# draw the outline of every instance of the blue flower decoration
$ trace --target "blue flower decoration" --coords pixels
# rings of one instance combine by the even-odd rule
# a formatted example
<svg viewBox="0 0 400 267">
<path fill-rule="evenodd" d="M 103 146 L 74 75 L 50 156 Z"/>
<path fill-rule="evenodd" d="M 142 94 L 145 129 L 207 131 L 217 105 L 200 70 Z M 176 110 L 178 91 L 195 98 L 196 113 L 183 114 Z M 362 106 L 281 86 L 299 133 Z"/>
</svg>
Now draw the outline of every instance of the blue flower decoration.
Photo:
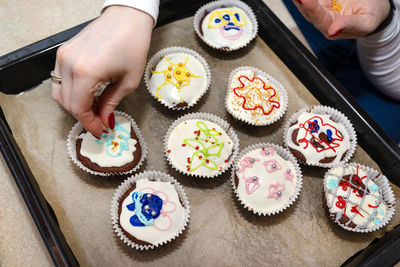
<svg viewBox="0 0 400 267">
<path fill-rule="evenodd" d="M 378 186 L 375 184 L 374 184 L 369 187 L 369 188 L 371 192 L 375 192 L 379 190 L 380 189 L 379 186 Z"/>
<path fill-rule="evenodd" d="M 328 182 L 327 187 L 331 190 L 335 189 L 338 185 L 338 181 L 335 179 L 330 179 Z"/>
<path fill-rule="evenodd" d="M 135 215 L 131 216 L 130 221 L 131 225 L 141 227 L 146 226 L 150 226 L 154 224 L 154 219 L 158 218 L 162 209 L 163 201 L 159 196 L 148 193 L 134 192 L 132 196 L 133 203 L 129 204 L 126 206 L 128 210 L 135 212 Z"/>
</svg>

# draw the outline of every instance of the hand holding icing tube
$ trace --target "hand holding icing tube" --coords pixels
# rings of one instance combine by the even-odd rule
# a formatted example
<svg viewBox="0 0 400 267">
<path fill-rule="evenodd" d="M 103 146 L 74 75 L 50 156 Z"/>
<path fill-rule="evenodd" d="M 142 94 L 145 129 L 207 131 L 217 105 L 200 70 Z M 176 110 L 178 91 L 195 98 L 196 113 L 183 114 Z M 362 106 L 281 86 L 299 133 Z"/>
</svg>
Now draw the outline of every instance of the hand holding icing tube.
<svg viewBox="0 0 400 267">
<path fill-rule="evenodd" d="M 150 15 L 134 8 L 123 6 L 110 6 L 104 10 L 101 16 L 85 28 L 81 32 L 58 49 L 54 74 L 61 78 L 61 83 L 52 83 L 52 97 L 62 106 L 81 122 L 84 128 L 97 137 L 101 137 L 104 126 L 114 128 L 114 110 L 121 100 L 138 86 L 145 66 L 154 21 Z M 96 112 L 93 112 L 94 94 L 100 85 L 111 81 L 100 97 Z"/>
</svg>

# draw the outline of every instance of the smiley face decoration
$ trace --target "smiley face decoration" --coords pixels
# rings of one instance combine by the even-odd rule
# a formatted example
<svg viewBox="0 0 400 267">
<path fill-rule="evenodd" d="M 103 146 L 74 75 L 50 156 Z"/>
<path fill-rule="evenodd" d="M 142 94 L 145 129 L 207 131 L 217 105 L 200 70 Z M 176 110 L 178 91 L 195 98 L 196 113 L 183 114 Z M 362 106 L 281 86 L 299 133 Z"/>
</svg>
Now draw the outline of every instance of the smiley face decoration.
<svg viewBox="0 0 400 267">
<path fill-rule="evenodd" d="M 252 35 L 253 25 L 248 15 L 241 8 L 235 7 L 228 7 L 226 8 L 222 8 L 216 9 L 206 15 L 202 21 L 201 27 L 201 31 L 206 42 L 210 43 L 216 46 L 216 48 L 221 48 L 231 50 L 236 49 L 245 45 L 252 39 Z"/>
</svg>

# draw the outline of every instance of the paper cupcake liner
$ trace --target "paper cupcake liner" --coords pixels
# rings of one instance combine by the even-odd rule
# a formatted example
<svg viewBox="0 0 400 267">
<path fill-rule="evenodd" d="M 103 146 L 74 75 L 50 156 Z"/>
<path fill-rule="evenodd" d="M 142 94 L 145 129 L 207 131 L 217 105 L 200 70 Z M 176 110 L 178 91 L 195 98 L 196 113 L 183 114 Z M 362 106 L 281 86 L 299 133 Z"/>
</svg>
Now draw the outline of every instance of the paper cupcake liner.
<svg viewBox="0 0 400 267">
<path fill-rule="evenodd" d="M 235 194 L 238 199 L 242 205 L 250 211 L 257 215 L 264 216 L 268 215 L 273 215 L 281 212 L 286 209 L 294 203 L 298 197 L 302 187 L 302 175 L 300 167 L 295 157 L 286 149 L 278 145 L 270 143 L 257 143 L 249 146 L 243 149 L 238 156 L 235 161 L 231 171 L 231 183 Z M 297 182 L 295 191 L 285 204 L 278 208 L 268 211 L 264 212 L 256 211 L 243 200 L 240 195 L 237 189 L 235 182 L 235 177 L 238 163 L 247 153 L 259 148 L 265 147 L 270 147 L 274 148 L 275 152 L 284 159 L 291 162 L 295 168 L 296 174 L 296 178 Z"/>
<path fill-rule="evenodd" d="M 111 204 L 111 211 L 110 209 L 112 223 L 114 230 L 119 238 L 127 245 L 138 250 L 148 250 L 165 244 L 173 240 L 182 234 L 187 225 L 189 221 L 190 215 L 190 207 L 188 198 L 185 192 L 183 187 L 171 176 L 169 174 L 157 171 L 145 171 L 145 172 L 137 174 L 126 179 L 116 190 L 113 197 Z M 119 204 L 124 193 L 132 187 L 137 181 L 143 179 L 154 181 L 171 182 L 174 186 L 177 192 L 182 205 L 185 211 L 185 217 L 180 228 L 177 232 L 176 235 L 162 242 L 155 244 L 144 245 L 135 243 L 125 235 L 122 229 L 119 224 L 119 216 L 118 212 Z"/>
<path fill-rule="evenodd" d="M 161 50 L 154 54 L 148 62 L 145 68 L 144 77 L 144 81 L 149 92 L 155 99 L 166 107 L 173 110 L 183 110 L 188 109 L 192 107 L 197 104 L 200 98 L 201 99 L 208 89 L 211 83 L 211 72 L 209 66 L 204 58 L 198 53 L 193 50 L 183 47 L 178 47 L 174 46 L 172 47 L 168 47 Z M 160 99 L 156 97 L 155 93 L 151 91 L 150 80 L 152 74 L 151 71 L 151 67 L 156 66 L 161 59 L 165 56 L 169 54 L 173 54 L 174 53 L 186 53 L 194 57 L 200 61 L 203 66 L 205 70 L 206 76 L 206 86 L 200 96 L 196 99 L 194 103 L 191 104 L 184 107 L 179 107 L 171 106 L 166 103 Z"/>
<path fill-rule="evenodd" d="M 395 197 L 388 180 L 386 176 L 382 174 L 378 171 L 367 166 L 352 162 L 352 163 L 343 164 L 341 166 L 329 169 L 325 174 L 324 179 L 324 183 L 325 201 L 330 219 L 339 225 L 343 228 L 349 231 L 357 232 L 362 233 L 367 233 L 375 231 L 387 225 L 394 215 L 395 211 L 395 206 L 396 202 Z M 330 209 L 329 205 L 327 201 L 327 194 L 326 183 L 328 179 L 330 174 L 334 169 L 351 167 L 355 168 L 359 165 L 359 169 L 363 169 L 367 174 L 368 177 L 371 177 L 371 180 L 381 188 L 382 197 L 389 206 L 386 213 L 385 218 L 381 223 L 372 228 L 368 229 L 364 229 L 352 228 L 340 223 L 337 219 L 333 217 L 329 210 Z"/>
<path fill-rule="evenodd" d="M 217 1 L 214 1 L 202 6 L 196 13 L 194 17 L 193 27 L 194 27 L 196 33 L 200 38 L 202 40 L 208 45 L 213 48 L 219 50 L 223 49 L 223 50 L 228 52 L 240 49 L 246 46 L 256 37 L 258 30 L 258 23 L 255 15 L 252 9 L 245 3 L 241 1 L 237 0 L 221 0 Z M 216 9 L 223 7 L 227 7 L 228 6 L 235 6 L 240 8 L 245 11 L 251 21 L 253 28 L 251 36 L 247 42 L 239 46 L 231 48 L 224 48 L 220 47 L 215 44 L 208 41 L 201 35 L 199 27 L 200 27 L 200 22 L 203 17 L 209 12 Z"/>
<path fill-rule="evenodd" d="M 85 166 L 81 162 L 77 157 L 76 146 L 76 142 L 78 138 L 83 130 L 83 126 L 78 121 L 70 131 L 67 140 L 67 149 L 69 156 L 74 163 L 80 168 L 85 171 L 91 174 L 101 176 L 110 176 L 127 175 L 132 173 L 139 169 L 143 163 L 147 155 L 147 146 L 141 133 L 135 121 L 127 114 L 123 112 L 119 111 L 115 111 L 114 114 L 122 116 L 129 120 L 134 131 L 136 135 L 142 151 L 140 160 L 134 168 L 130 170 L 125 172 L 121 172 L 107 173 L 94 171 Z"/>
<path fill-rule="evenodd" d="M 272 76 L 264 72 L 257 68 L 249 66 L 241 66 L 236 68 L 230 73 L 228 81 L 227 92 L 225 98 L 225 106 L 228 112 L 236 119 L 244 122 L 254 126 L 264 126 L 272 124 L 279 120 L 285 113 L 287 109 L 288 101 L 288 95 L 286 90 L 283 85 Z M 280 110 L 274 118 L 262 124 L 255 124 L 252 120 L 241 117 L 233 111 L 228 108 L 228 99 L 230 92 L 231 83 L 235 74 L 239 72 L 245 70 L 249 70 L 253 71 L 257 75 L 265 77 L 275 89 L 279 89 L 281 97 L 280 105 L 281 104 Z"/>
<path fill-rule="evenodd" d="M 348 118 L 344 114 L 337 110 L 331 107 L 319 105 L 315 105 L 313 106 L 306 107 L 293 114 L 285 124 L 284 127 L 284 143 L 286 147 L 290 150 L 286 139 L 291 124 L 297 121 L 297 116 L 303 112 L 310 112 L 318 114 L 329 115 L 330 119 L 338 123 L 342 124 L 347 131 L 349 135 L 349 139 L 350 147 L 345 156 L 341 161 L 335 163 L 303 162 L 299 160 L 302 163 L 306 165 L 322 167 L 326 168 L 330 168 L 335 167 L 347 162 L 353 155 L 357 144 L 357 140 L 356 133 L 352 124 Z"/>
<path fill-rule="evenodd" d="M 174 121 L 168 130 L 166 134 L 164 140 L 164 149 L 166 157 L 170 165 L 177 171 L 183 174 L 200 178 L 213 178 L 218 176 L 224 173 L 231 166 L 235 159 L 238 153 L 239 147 L 239 141 L 238 137 L 229 123 L 225 121 L 219 117 L 209 113 L 192 113 L 183 116 Z M 168 141 L 172 132 L 178 125 L 184 121 L 192 119 L 198 119 L 210 121 L 219 125 L 227 134 L 231 138 L 233 145 L 232 152 L 228 162 L 222 170 L 214 173 L 214 174 L 207 176 L 194 173 L 191 173 L 183 171 L 176 166 L 174 164 L 171 158 L 169 153 L 167 152 L 168 148 Z"/>
</svg>

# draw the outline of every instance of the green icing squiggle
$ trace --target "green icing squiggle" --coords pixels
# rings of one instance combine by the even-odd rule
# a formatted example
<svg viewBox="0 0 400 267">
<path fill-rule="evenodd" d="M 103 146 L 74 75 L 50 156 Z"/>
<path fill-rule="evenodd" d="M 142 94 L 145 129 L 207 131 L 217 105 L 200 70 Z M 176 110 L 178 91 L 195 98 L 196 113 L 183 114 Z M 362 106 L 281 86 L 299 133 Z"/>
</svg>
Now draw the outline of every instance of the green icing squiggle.
<svg viewBox="0 0 400 267">
<path fill-rule="evenodd" d="M 209 169 L 213 170 L 217 170 L 219 166 L 218 166 L 216 162 L 210 159 L 211 156 L 216 156 L 219 158 L 221 155 L 221 151 L 224 146 L 224 142 L 219 142 L 217 137 L 223 134 L 213 129 L 209 129 L 203 121 L 199 121 L 195 124 L 199 129 L 194 133 L 198 136 L 193 139 L 183 139 L 183 143 L 196 150 L 190 159 L 188 167 L 188 172 L 193 172 L 199 168 L 203 166 Z M 192 168 L 192 164 L 196 156 L 201 162 L 196 166 Z M 199 138 L 200 132 L 204 134 L 206 138 Z M 214 149 L 215 147 L 217 151 L 213 154 L 210 150 Z M 206 145 L 210 142 L 210 146 Z"/>
</svg>

